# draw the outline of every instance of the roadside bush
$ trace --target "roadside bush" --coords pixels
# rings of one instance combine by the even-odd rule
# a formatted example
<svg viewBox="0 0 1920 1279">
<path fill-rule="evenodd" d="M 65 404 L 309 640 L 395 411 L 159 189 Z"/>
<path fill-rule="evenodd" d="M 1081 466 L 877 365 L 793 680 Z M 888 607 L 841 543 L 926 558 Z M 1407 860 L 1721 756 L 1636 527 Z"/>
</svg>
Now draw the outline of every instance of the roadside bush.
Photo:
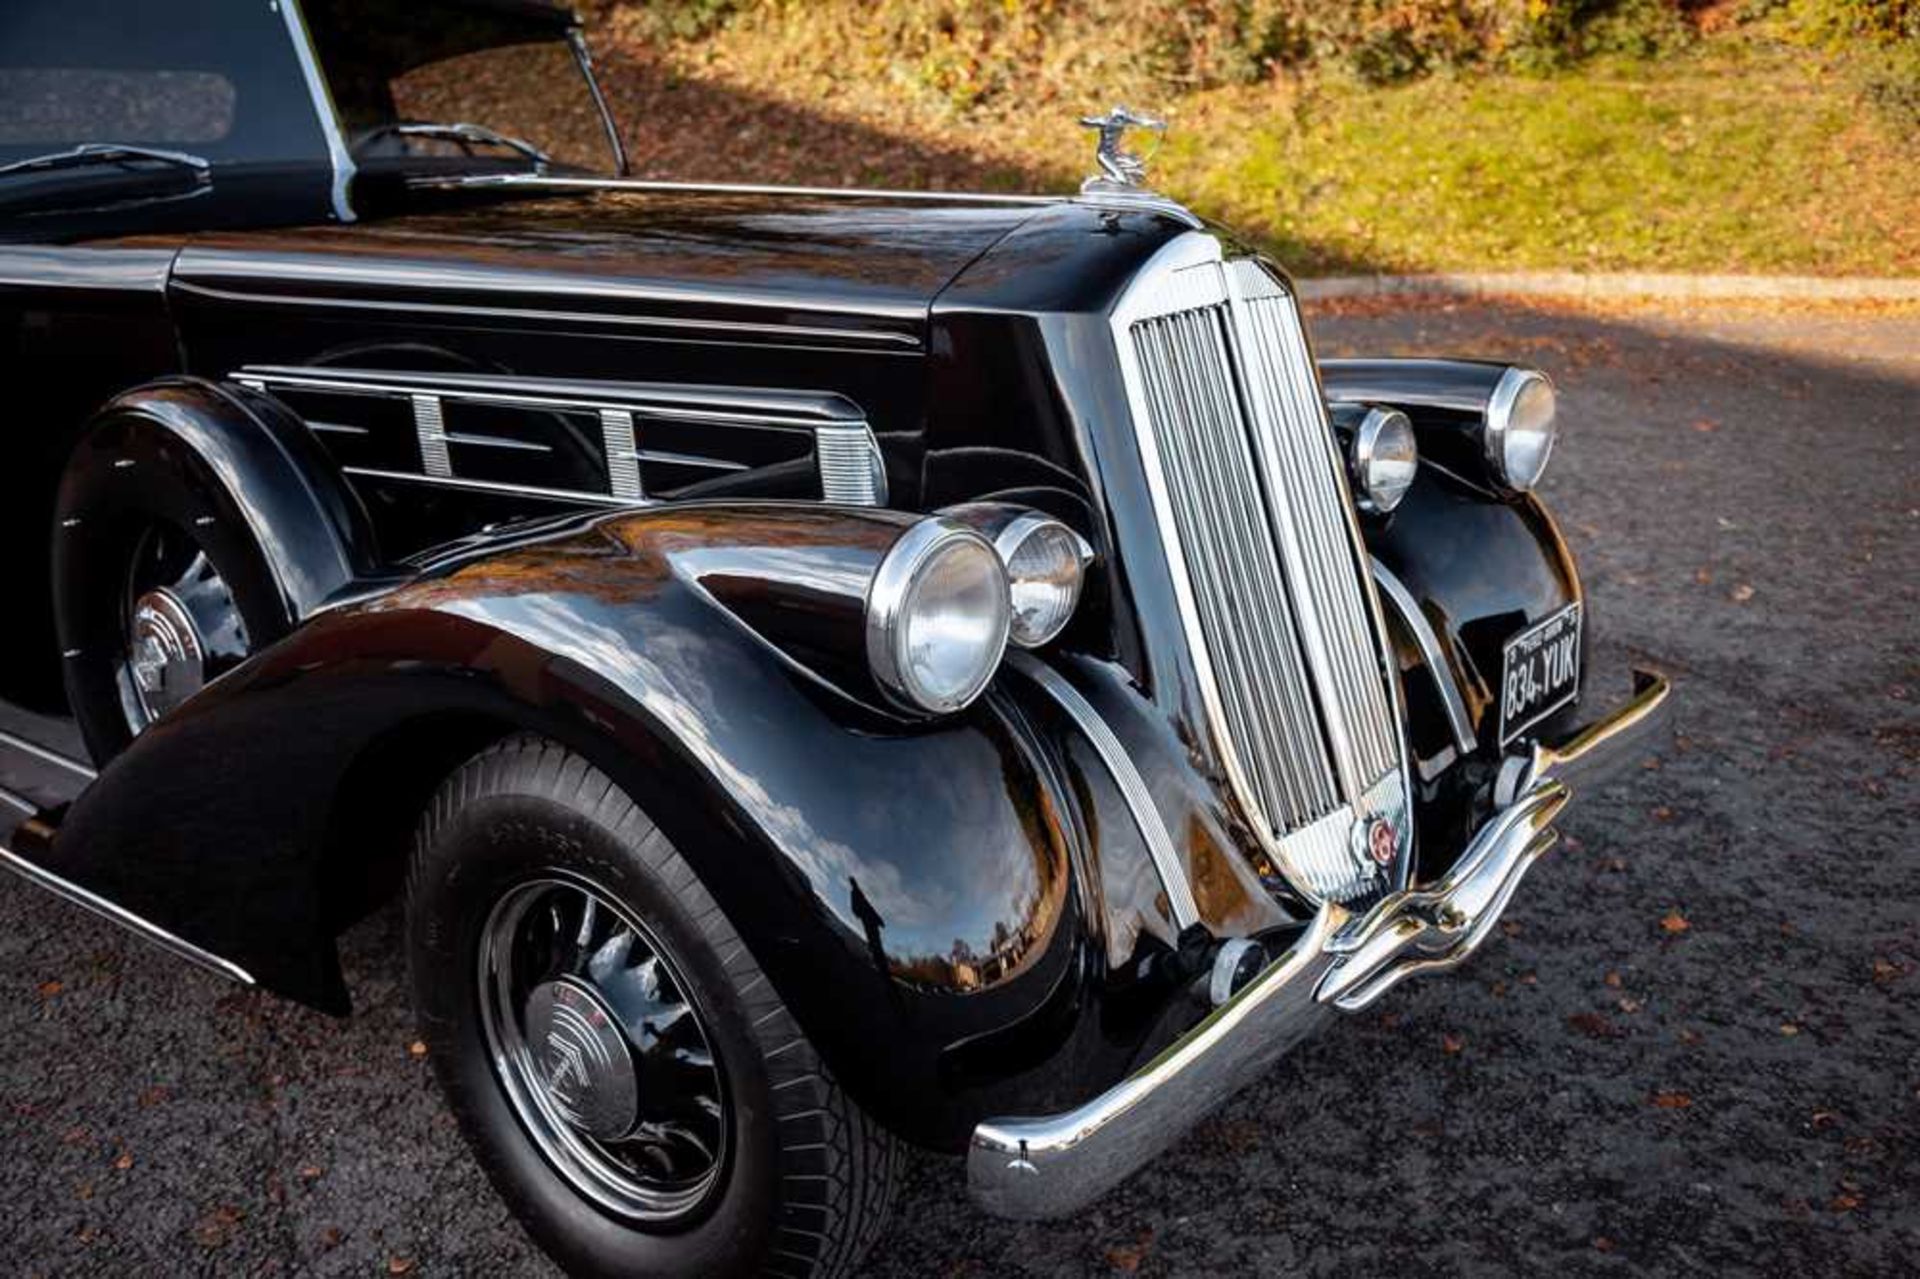
<svg viewBox="0 0 1920 1279">
<path fill-rule="evenodd" d="M 1597 56 L 1653 57 L 1683 48 L 1706 30 L 1745 28 L 1759 36 L 1810 45 L 1876 46 L 1866 91 L 1893 109 L 1913 110 L 1920 97 L 1920 0 L 1453 0 L 585 0 L 595 23 L 638 36 L 644 43 L 695 46 L 725 30 L 785 50 L 796 68 L 891 83 L 962 114 L 1101 85 L 1111 92 L 1152 99 L 1228 85 L 1257 83 L 1283 71 L 1333 71 L 1376 85 L 1437 73 L 1495 67 L 1546 73 Z"/>
<path fill-rule="evenodd" d="M 1780 39 L 1817 48 L 1852 51 L 1853 76 L 1863 96 L 1900 128 L 1920 131 L 1920 0 L 1750 0 L 1746 16 L 1754 25 Z"/>
</svg>

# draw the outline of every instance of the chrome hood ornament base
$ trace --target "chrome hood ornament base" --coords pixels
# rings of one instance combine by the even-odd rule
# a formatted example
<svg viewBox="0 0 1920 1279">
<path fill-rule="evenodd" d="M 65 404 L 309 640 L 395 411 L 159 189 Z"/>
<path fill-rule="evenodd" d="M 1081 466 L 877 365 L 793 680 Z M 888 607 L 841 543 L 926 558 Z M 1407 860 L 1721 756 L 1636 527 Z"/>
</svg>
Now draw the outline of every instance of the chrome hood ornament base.
<svg viewBox="0 0 1920 1279">
<path fill-rule="evenodd" d="M 1140 194 L 1147 192 L 1145 181 L 1146 166 L 1164 138 L 1167 126 L 1165 121 L 1135 111 L 1123 105 L 1115 105 L 1106 115 L 1081 118 L 1080 125 L 1098 131 L 1097 159 L 1101 172 L 1086 179 L 1080 189 L 1085 193 L 1117 193 Z M 1128 130 L 1143 129 L 1156 134 L 1153 146 L 1143 155 L 1124 150 L 1124 144 Z"/>
</svg>

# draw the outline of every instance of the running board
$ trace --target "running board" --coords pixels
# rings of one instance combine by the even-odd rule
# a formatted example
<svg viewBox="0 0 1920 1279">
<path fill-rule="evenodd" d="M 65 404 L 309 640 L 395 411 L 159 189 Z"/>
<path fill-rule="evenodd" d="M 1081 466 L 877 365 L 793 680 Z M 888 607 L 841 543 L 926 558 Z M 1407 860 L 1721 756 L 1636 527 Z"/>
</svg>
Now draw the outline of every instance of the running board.
<svg viewBox="0 0 1920 1279">
<path fill-rule="evenodd" d="M 248 986 L 257 984 L 251 974 L 239 966 L 212 954 L 178 937 L 150 921 L 19 855 L 6 845 L 0 843 L 0 867 L 155 944 L 172 953 L 209 971 Z"/>
<path fill-rule="evenodd" d="M 215 974 L 249 986 L 257 984 L 250 972 L 206 951 L 17 852 L 9 842 L 45 852 L 51 841 L 53 819 L 33 797 L 0 785 L 0 867 L 65 900 L 103 918 Z M 0 729 L 0 754 L 9 753 L 26 757 L 80 781 L 83 787 L 98 775 L 88 764 L 12 732 Z M 7 837 L 6 809 L 18 810 L 24 820 Z"/>
</svg>

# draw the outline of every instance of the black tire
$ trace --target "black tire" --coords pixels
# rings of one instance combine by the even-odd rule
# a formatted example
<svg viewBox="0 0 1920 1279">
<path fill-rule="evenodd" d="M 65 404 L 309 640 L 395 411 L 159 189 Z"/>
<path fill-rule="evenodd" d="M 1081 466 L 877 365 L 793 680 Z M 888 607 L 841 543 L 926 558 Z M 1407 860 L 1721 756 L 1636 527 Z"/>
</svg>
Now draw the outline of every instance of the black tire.
<svg viewBox="0 0 1920 1279">
<path fill-rule="evenodd" d="M 627 795 L 584 759 L 542 738 L 517 735 L 465 763 L 437 792 L 419 828 L 408 877 L 407 930 L 412 989 L 422 1033 L 443 1090 L 485 1172 L 532 1236 L 571 1273 L 586 1275 L 839 1275 L 851 1272 L 884 1227 L 901 1169 L 898 1145 L 842 1092 L 692 868 Z M 693 999 L 714 1055 L 722 1064 L 730 1123 L 723 1175 L 697 1213 L 661 1226 L 618 1217 L 582 1194 L 541 1150 L 509 1096 L 489 1049 L 480 948 L 502 901 L 554 876 L 585 885 L 644 925 Z"/>
</svg>

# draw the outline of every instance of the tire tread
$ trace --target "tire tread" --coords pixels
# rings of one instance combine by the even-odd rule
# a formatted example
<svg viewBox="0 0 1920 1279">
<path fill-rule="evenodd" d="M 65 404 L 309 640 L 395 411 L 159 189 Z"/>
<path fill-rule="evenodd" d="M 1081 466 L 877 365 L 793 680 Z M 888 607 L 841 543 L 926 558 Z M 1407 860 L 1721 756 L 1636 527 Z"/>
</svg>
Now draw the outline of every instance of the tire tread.
<svg viewBox="0 0 1920 1279">
<path fill-rule="evenodd" d="M 471 759 L 439 788 L 419 823 L 407 872 L 407 896 L 417 895 L 432 846 L 469 806 L 494 796 L 534 796 L 552 801 L 617 837 L 678 900 L 727 975 L 746 1014 L 747 1032 L 759 1049 L 768 1076 L 779 1162 L 779 1209 L 762 1272 L 808 1279 L 831 1279 L 852 1273 L 883 1231 L 902 1178 L 903 1156 L 899 1141 L 874 1122 L 846 1095 L 692 866 L 625 792 L 592 763 L 544 738 L 524 734 L 507 737 Z"/>
</svg>

